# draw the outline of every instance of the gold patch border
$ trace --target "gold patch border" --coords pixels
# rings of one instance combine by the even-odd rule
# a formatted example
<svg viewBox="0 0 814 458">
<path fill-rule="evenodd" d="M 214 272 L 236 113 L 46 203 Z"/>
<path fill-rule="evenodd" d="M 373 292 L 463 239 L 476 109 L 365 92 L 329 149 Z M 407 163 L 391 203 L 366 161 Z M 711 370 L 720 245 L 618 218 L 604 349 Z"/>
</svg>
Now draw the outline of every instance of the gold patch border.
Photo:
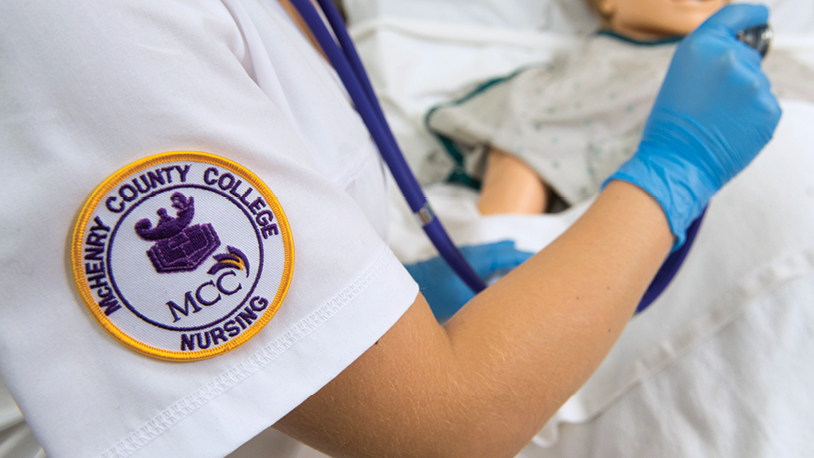
<svg viewBox="0 0 814 458">
<path fill-rule="evenodd" d="M 294 247 L 292 233 L 286 216 L 277 198 L 259 177 L 243 166 L 226 158 L 209 153 L 194 151 L 171 151 L 156 154 L 146 157 L 121 168 L 99 185 L 91 194 L 83 206 L 76 223 L 71 240 L 71 257 L 70 261 L 75 286 L 87 309 L 102 328 L 126 347 L 145 355 L 168 361 L 196 361 L 211 358 L 231 351 L 241 346 L 250 340 L 266 326 L 279 310 L 287 294 L 293 276 L 294 258 Z M 250 182 L 265 199 L 276 218 L 283 240 L 285 255 L 285 262 L 282 279 L 274 299 L 260 319 L 237 337 L 218 347 L 194 352 L 170 351 L 145 344 L 131 337 L 115 326 L 98 305 L 84 276 L 83 244 L 87 226 L 102 200 L 108 193 L 130 176 L 151 167 L 171 162 L 196 162 L 216 165 L 235 173 Z"/>
</svg>

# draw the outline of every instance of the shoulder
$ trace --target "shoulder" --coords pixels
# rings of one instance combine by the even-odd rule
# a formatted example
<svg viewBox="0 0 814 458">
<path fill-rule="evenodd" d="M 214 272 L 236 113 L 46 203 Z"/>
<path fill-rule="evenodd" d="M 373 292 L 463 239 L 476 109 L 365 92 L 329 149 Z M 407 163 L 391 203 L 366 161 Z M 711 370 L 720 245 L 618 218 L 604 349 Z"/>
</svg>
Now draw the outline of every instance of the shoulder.
<svg viewBox="0 0 814 458">
<path fill-rule="evenodd" d="M 136 444 L 148 456 L 177 456 L 179 443 L 191 457 L 224 452 L 268 426 L 319 389 L 379 338 L 415 299 L 416 287 L 370 222 L 364 208 L 344 189 L 373 161 L 367 135 L 326 68 L 298 51 L 299 39 L 275 10 L 260 16 L 254 2 L 138 2 L 125 0 L 46 5 L 42 2 L 6 2 L 0 9 L 1 81 L 0 150 L 4 151 L 4 167 L 0 168 L 0 234 L 0 254 L 11 261 L 0 266 L 0 356 L 4 378 L 45 448 L 67 456 L 113 455 Z M 180 351 L 227 344 L 247 331 L 250 320 L 274 304 L 280 290 L 254 281 L 256 275 L 279 281 L 288 271 L 290 284 L 273 317 L 249 339 L 210 359 L 183 363 L 157 359 L 122 344 L 114 331 L 135 324 L 133 339 L 156 346 L 160 340 Z M 150 329 L 200 321 L 206 313 L 223 319 L 218 330 L 193 323 L 189 331 L 162 339 Z M 273 249 L 267 244 L 283 238 L 282 215 L 289 226 L 291 251 Z M 194 439 L 203 435 L 219 437 L 218 451 Z M 243 420 L 224 429 L 215 411 Z M 127 319 L 105 328 L 94 320 L 103 316 Z M 262 406 L 260 417 L 245 410 L 247 405 Z M 111 288 L 111 268 L 121 289 Z M 325 166 L 323 158 L 335 158 L 337 166 Z M 168 242 L 179 235 L 186 243 Z"/>
</svg>

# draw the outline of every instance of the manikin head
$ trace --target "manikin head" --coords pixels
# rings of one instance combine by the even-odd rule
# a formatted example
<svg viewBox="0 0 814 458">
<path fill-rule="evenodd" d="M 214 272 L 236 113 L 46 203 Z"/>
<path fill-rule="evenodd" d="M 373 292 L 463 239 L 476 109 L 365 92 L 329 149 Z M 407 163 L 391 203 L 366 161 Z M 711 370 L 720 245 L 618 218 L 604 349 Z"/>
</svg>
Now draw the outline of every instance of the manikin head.
<svg viewBox="0 0 814 458">
<path fill-rule="evenodd" d="M 603 26 L 621 35 L 634 39 L 647 41 L 670 36 L 685 35 L 689 33 L 722 7 L 730 2 L 728 0 L 588 0 L 592 8 L 603 19 Z"/>
</svg>

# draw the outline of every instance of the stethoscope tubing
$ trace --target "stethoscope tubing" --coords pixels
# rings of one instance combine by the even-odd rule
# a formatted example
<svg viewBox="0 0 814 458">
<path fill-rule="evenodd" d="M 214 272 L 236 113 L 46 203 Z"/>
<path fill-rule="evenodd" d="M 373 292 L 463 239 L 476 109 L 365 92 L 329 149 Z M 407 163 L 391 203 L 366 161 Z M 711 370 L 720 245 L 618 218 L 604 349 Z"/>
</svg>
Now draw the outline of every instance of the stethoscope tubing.
<svg viewBox="0 0 814 458">
<path fill-rule="evenodd" d="M 477 294 L 487 287 L 482 279 L 477 275 L 454 244 L 438 218 L 434 214 L 419 184 L 408 165 L 390 129 L 360 58 L 348 33 L 341 16 L 331 0 L 317 0 L 333 32 L 329 31 L 319 14 L 309 0 L 290 0 L 312 32 L 339 76 L 389 169 L 412 211 L 419 219 L 425 232 L 442 257 L 459 277 Z M 670 254 L 652 281 L 637 308 L 637 313 L 648 307 L 668 286 L 684 261 L 695 239 L 706 209 L 689 227 L 684 245 Z"/>
<path fill-rule="evenodd" d="M 339 44 L 334 39 L 318 13 L 309 0 L 290 0 L 309 27 L 342 81 L 357 110 L 368 129 L 382 156 L 412 211 L 420 218 L 424 230 L 441 256 L 458 276 L 477 294 L 487 286 L 475 272 L 452 241 L 439 220 L 434 214 L 419 184 L 410 169 L 387 123 L 360 59 L 348 34 L 341 16 L 330 0 L 317 0 Z"/>
</svg>

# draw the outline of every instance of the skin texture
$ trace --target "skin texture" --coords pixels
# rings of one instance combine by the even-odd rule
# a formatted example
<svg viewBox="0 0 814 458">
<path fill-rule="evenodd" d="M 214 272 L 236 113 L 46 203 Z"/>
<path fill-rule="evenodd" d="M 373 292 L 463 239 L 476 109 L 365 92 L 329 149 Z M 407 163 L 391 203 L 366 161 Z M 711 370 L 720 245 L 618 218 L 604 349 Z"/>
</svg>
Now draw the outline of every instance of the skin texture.
<svg viewBox="0 0 814 458">
<path fill-rule="evenodd" d="M 637 302 L 671 248 L 673 238 L 661 208 L 646 192 L 625 182 L 611 182 L 584 216 L 558 240 L 470 301 L 442 327 L 438 325 L 423 297 L 419 295 L 405 315 L 370 349 L 339 376 L 276 424 L 276 428 L 332 456 L 365 457 L 513 457 L 561 406 L 583 384 L 607 354 L 629 320 Z"/>
</svg>

